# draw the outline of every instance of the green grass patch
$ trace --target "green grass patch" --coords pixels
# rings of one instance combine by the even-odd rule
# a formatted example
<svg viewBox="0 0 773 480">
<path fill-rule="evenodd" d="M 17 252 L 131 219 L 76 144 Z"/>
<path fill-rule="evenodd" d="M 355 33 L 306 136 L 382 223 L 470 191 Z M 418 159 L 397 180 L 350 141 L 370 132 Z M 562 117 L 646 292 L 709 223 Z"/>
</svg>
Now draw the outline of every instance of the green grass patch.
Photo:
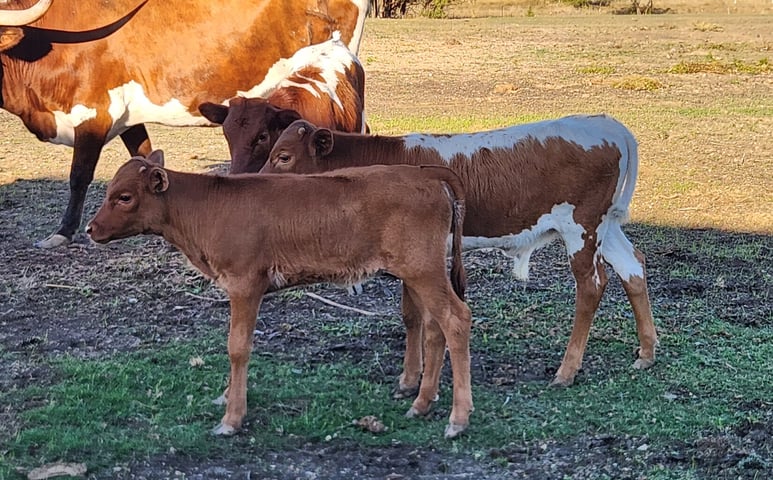
<svg viewBox="0 0 773 480">
<path fill-rule="evenodd" d="M 735 74 L 739 73 L 756 75 L 761 74 L 770 73 L 773 69 L 768 59 L 764 58 L 752 63 L 739 60 L 735 60 L 731 62 L 723 62 L 710 56 L 706 61 L 698 62 L 681 62 L 669 68 L 667 73 L 680 74 L 713 73 L 716 74 Z"/>
<path fill-rule="evenodd" d="M 591 65 L 590 66 L 580 67 L 575 71 L 581 74 L 608 75 L 615 73 L 616 70 L 613 66 Z"/>
<path fill-rule="evenodd" d="M 527 114 L 516 116 L 499 116 L 495 115 L 485 116 L 455 116 L 451 117 L 439 116 L 396 116 L 385 117 L 378 115 L 368 115 L 368 121 L 372 130 L 385 135 L 396 135 L 414 132 L 425 133 L 447 133 L 468 132 L 495 129 L 517 124 L 539 121 L 551 117 L 549 111 L 544 114 Z"/>
<path fill-rule="evenodd" d="M 411 402 L 391 400 L 392 377 L 374 383 L 378 367 L 344 360 L 316 365 L 254 354 L 250 367 L 247 431 L 233 439 L 214 438 L 208 434 L 224 411 L 209 402 L 221 393 L 227 371 L 224 339 L 219 336 L 97 361 L 62 358 L 51 363 L 57 382 L 47 388 L 35 387 L 0 394 L 1 402 L 21 406 L 19 432 L 4 445 L 0 465 L 0 478 L 9 478 L 14 467 L 26 468 L 53 461 L 86 462 L 91 472 L 133 458 L 149 457 L 172 450 L 210 459 L 225 450 L 247 457 L 257 449 L 345 439 L 365 445 L 386 446 L 395 443 L 474 454 L 518 442 L 529 442 L 549 438 L 560 441 L 582 435 L 626 435 L 644 437 L 657 446 L 688 440 L 713 432 L 721 432 L 765 415 L 763 410 L 773 396 L 772 383 L 773 327 L 750 328 L 723 322 L 712 315 L 705 301 L 679 307 L 679 323 L 660 326 L 659 364 L 644 372 L 630 369 L 632 347 L 636 344 L 633 321 L 625 304 L 604 305 L 591 333 L 587 355 L 590 364 L 571 389 L 550 389 L 544 380 L 514 379 L 504 386 L 474 380 L 475 409 L 470 432 L 457 442 L 444 442 L 442 433 L 450 407 L 451 392 L 447 380 L 442 387 L 441 398 L 429 420 L 413 420 L 402 417 Z M 475 301 L 476 317 L 485 319 L 475 325 L 472 352 L 483 352 L 499 361 L 524 362 L 533 352 L 560 355 L 568 335 L 571 309 L 567 287 L 560 282 L 534 294 L 519 292 L 510 299 L 485 298 Z M 389 429 L 378 436 L 351 426 L 353 419 L 375 414 Z M 739 246 L 744 255 L 756 256 L 755 245 Z M 675 265 L 673 276 L 696 275 Z M 672 317 L 665 309 L 656 313 L 657 318 Z M 594 369 L 601 361 L 605 368 Z M 334 337 L 342 332 L 326 332 Z"/>
<path fill-rule="evenodd" d="M 720 32 L 725 29 L 721 26 L 714 23 L 702 21 L 697 22 L 693 23 L 693 30 L 704 32 Z"/>
<path fill-rule="evenodd" d="M 613 87 L 624 90 L 641 91 L 654 91 L 662 88 L 665 86 L 658 80 L 653 78 L 635 75 L 627 76 L 612 83 Z"/>
</svg>

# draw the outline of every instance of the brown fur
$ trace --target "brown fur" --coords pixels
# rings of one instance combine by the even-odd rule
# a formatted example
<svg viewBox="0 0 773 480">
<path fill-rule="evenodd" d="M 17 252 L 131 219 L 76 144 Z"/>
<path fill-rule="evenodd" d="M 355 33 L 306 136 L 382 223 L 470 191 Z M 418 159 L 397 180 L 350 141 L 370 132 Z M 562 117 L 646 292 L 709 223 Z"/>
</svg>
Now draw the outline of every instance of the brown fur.
<svg viewBox="0 0 773 480">
<path fill-rule="evenodd" d="M 282 175 L 274 176 L 241 175 L 225 177 L 179 173 L 164 169 L 162 153 L 156 151 L 146 160 L 137 156 L 120 168 L 108 187 L 106 198 L 87 229 L 93 240 L 102 243 L 143 233 L 160 235 L 179 248 L 199 270 L 217 282 L 229 295 L 231 306 L 229 345 L 231 372 L 225 416 L 215 433 L 231 433 L 240 427 L 246 411 L 246 370 L 259 306 L 265 292 L 295 285 L 322 282 L 353 283 L 382 270 L 403 280 L 403 309 L 410 342 L 418 342 L 418 355 L 406 356 L 405 371 L 420 374 L 424 365 L 424 378 L 409 415 L 426 415 L 437 393 L 446 344 L 450 352 L 454 382 L 453 406 L 445 436 L 453 437 L 466 428 L 472 408 L 469 356 L 470 311 L 452 289 L 463 295 L 464 274 L 459 251 L 464 198 L 458 178 L 448 169 L 404 166 L 379 166 L 311 176 Z M 454 236 L 453 260 L 454 286 L 450 284 L 446 270 L 446 238 L 450 230 Z M 422 330 L 426 355 L 422 362 Z"/>
<path fill-rule="evenodd" d="M 596 229 L 606 216 L 617 229 L 624 219 L 628 205 L 612 205 L 620 173 L 621 148 L 630 149 L 632 168 L 636 168 L 636 146 L 632 135 L 618 122 L 602 115 L 577 119 L 573 124 L 590 131 L 615 125 L 610 138 L 587 150 L 580 145 L 557 136 L 548 137 L 542 142 L 528 136 L 507 147 L 473 149 L 470 157 L 458 154 L 451 158 L 448 166 L 457 173 L 464 186 L 467 196 L 464 236 L 493 238 L 529 232 L 543 215 L 549 215 L 554 206 L 568 204 L 574 207 L 572 220 L 584 229 L 580 251 L 571 252 L 570 263 L 577 287 L 574 327 L 564 358 L 554 380 L 555 385 L 570 385 L 581 366 L 591 324 L 607 282 L 600 245 L 603 239 L 596 238 Z M 446 165 L 445 161 L 435 149 L 405 146 L 404 137 L 387 137 L 347 134 L 321 129 L 306 121 L 297 121 L 288 127 L 276 142 L 262 173 L 288 172 L 309 174 L 349 167 L 381 164 Z M 657 339 L 644 275 L 620 276 L 633 309 L 641 346 L 635 368 L 646 368 L 653 364 Z M 532 238 L 533 249 L 505 250 L 516 258 L 525 257 L 527 262 L 532 250 L 559 235 L 555 232 Z M 631 246 L 632 254 L 624 260 L 645 267 L 643 254 Z M 620 229 L 618 240 L 629 243 Z M 411 389 L 401 383 L 400 389 Z"/>
</svg>

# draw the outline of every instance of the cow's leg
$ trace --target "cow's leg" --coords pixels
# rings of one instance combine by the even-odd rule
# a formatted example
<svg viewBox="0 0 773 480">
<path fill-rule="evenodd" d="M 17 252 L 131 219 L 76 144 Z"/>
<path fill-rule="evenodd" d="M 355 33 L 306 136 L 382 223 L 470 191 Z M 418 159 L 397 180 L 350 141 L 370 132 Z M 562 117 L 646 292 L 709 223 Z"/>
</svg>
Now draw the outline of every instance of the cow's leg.
<svg viewBox="0 0 773 480">
<path fill-rule="evenodd" d="M 600 258 L 595 255 L 596 249 L 594 244 L 586 243 L 585 247 L 574 255 L 570 260 L 571 267 L 576 281 L 576 295 L 575 316 L 572 331 L 563 360 L 552 383 L 555 386 L 568 386 L 572 384 L 577 373 L 581 368 L 584 352 L 587 344 L 590 328 L 608 280 L 604 266 Z"/>
<path fill-rule="evenodd" d="M 469 340 L 470 342 L 471 315 L 467 306 L 452 293 L 452 289 L 443 271 L 444 284 L 437 285 L 437 275 L 428 281 L 416 282 L 410 288 L 423 319 L 425 360 L 424 371 L 418 395 L 406 415 L 410 417 L 427 415 L 438 395 L 440 378 L 446 346 L 449 350 L 453 376 L 453 404 L 449 422 L 445 432 L 446 438 L 453 438 L 466 429 L 469 423 L 469 415 L 473 408 L 471 390 Z"/>
<path fill-rule="evenodd" d="M 139 124 L 131 127 L 120 135 L 121 138 L 128 151 L 131 156 L 141 156 L 146 157 L 151 153 L 152 148 L 148 133 L 144 124 Z"/>
<path fill-rule="evenodd" d="M 231 366 L 228 386 L 224 398 L 227 394 L 226 410 L 225 414 L 220 423 L 211 432 L 216 435 L 232 435 L 240 429 L 247 409 L 247 368 L 252 348 L 254 331 L 262 295 L 253 291 L 249 293 L 229 293 L 231 309 L 230 329 L 228 339 L 228 352 Z"/>
<path fill-rule="evenodd" d="M 469 426 L 469 416 L 474 409 L 472 400 L 470 364 L 471 364 L 469 347 L 471 326 L 471 313 L 467 305 L 452 293 L 448 296 L 451 300 L 451 311 L 444 321 L 438 322 L 445 336 L 451 362 L 453 379 L 453 404 L 448 426 L 445 431 L 445 438 L 454 438 L 464 431 Z"/>
<path fill-rule="evenodd" d="M 601 247 L 604 259 L 615 271 L 621 281 L 634 313 L 640 345 L 638 352 L 638 357 L 634 364 L 634 368 L 641 369 L 648 368 L 655 363 L 655 351 L 658 341 L 653 319 L 646 278 L 646 261 L 643 253 L 636 249 L 626 237 L 619 225 L 611 225 Z"/>
<path fill-rule="evenodd" d="M 645 369 L 651 367 L 655 362 L 655 350 L 658 343 L 648 292 L 645 265 L 645 257 L 639 250 L 634 249 L 635 260 L 641 265 L 642 276 L 634 275 L 618 274 L 633 310 L 637 328 L 637 332 L 640 344 L 638 351 L 638 357 L 633 366 L 638 369 Z"/>
<path fill-rule="evenodd" d="M 401 306 L 404 324 L 406 328 L 406 351 L 405 349 L 403 371 L 399 378 L 398 384 L 392 396 L 397 399 L 413 397 L 417 394 L 422 371 L 423 360 L 422 343 L 423 331 L 421 313 L 412 298 L 410 291 L 403 285 Z"/>
<path fill-rule="evenodd" d="M 83 124 L 75 130 L 74 148 L 69 180 L 70 194 L 68 205 L 61 222 L 59 229 L 51 236 L 35 243 L 36 247 L 47 249 L 69 244 L 72 240 L 74 234 L 80 225 L 86 196 L 88 188 L 93 178 L 95 168 L 106 138 L 106 133 L 109 126 L 100 126 L 106 122 L 100 122 L 98 118 Z"/>
</svg>

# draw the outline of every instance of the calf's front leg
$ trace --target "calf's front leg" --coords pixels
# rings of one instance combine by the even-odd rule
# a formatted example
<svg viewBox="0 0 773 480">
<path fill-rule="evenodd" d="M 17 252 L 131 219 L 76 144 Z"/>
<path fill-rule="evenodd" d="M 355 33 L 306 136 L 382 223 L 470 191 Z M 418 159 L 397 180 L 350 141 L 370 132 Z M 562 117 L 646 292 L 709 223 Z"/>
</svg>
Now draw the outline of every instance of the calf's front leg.
<svg viewBox="0 0 773 480">
<path fill-rule="evenodd" d="M 240 429 L 247 409 L 247 368 L 252 348 L 254 331 L 262 295 L 253 293 L 252 295 L 234 294 L 230 295 L 231 314 L 230 327 L 228 339 L 228 352 L 231 366 L 229 384 L 226 390 L 227 400 L 225 414 L 220 423 L 211 432 L 216 435 L 232 435 Z"/>
</svg>

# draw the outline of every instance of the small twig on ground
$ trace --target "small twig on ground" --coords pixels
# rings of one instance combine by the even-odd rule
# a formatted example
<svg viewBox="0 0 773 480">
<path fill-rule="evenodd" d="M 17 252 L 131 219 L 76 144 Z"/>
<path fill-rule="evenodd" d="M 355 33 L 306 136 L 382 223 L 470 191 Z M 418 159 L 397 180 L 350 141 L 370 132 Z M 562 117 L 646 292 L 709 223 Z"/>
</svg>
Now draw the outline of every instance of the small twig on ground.
<svg viewBox="0 0 773 480">
<path fill-rule="evenodd" d="M 327 304 L 341 309 L 353 311 L 367 316 L 373 316 L 382 315 L 382 314 L 359 309 L 354 307 L 343 305 L 310 292 L 304 292 L 306 296 L 322 302 Z"/>
<path fill-rule="evenodd" d="M 59 288 L 64 289 L 79 290 L 83 288 L 84 287 L 73 286 L 69 285 L 55 284 L 47 283 L 43 286 L 50 288 Z"/>
</svg>

